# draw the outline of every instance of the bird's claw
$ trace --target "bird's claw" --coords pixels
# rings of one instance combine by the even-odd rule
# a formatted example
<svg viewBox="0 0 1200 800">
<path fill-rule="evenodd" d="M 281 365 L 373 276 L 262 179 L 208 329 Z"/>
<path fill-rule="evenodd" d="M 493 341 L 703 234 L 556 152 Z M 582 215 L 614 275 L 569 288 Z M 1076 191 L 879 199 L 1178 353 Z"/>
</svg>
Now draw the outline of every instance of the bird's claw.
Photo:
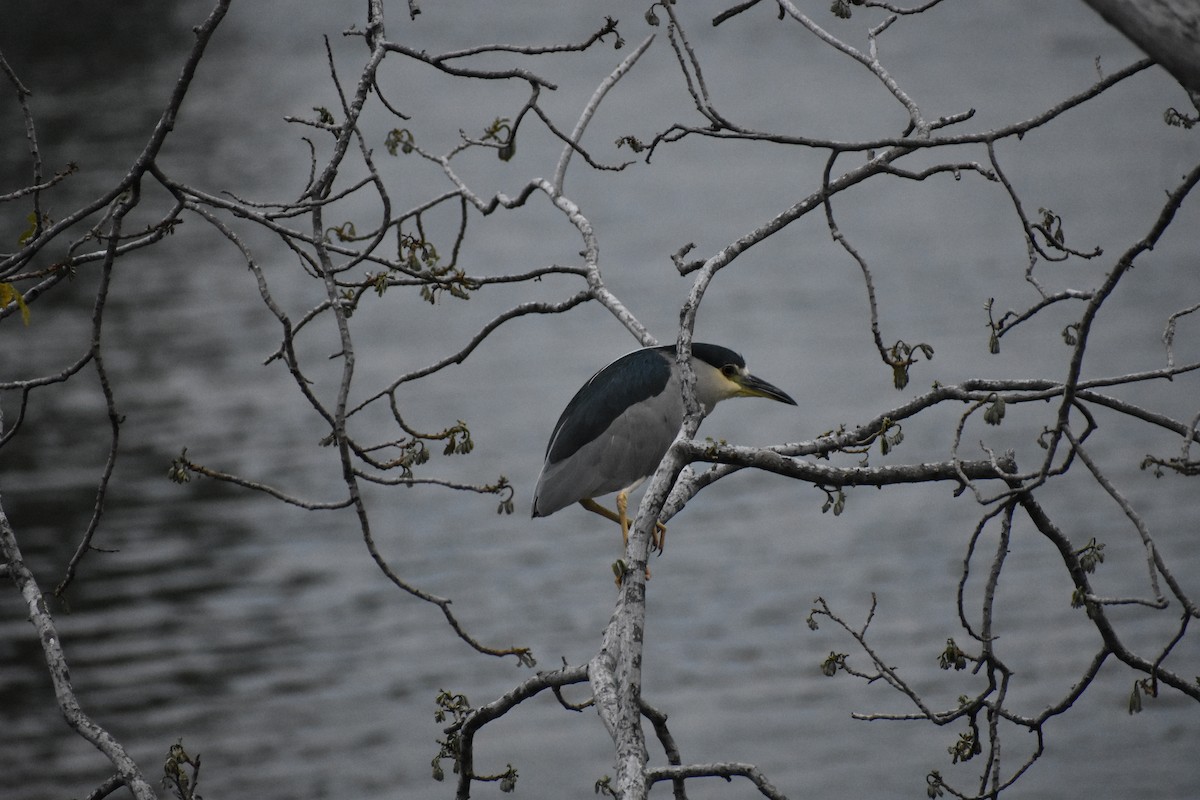
<svg viewBox="0 0 1200 800">
<path fill-rule="evenodd" d="M 654 529 L 651 535 L 651 550 L 656 552 L 660 557 L 664 551 L 665 541 L 665 537 L 667 529 L 663 523 L 656 521 Z"/>
</svg>

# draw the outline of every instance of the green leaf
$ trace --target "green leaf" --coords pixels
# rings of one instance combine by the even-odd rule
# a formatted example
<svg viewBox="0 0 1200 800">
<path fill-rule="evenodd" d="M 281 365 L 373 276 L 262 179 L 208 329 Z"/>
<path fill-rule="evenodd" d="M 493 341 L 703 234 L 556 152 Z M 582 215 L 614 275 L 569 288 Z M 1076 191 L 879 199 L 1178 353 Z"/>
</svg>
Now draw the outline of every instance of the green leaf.
<svg viewBox="0 0 1200 800">
<path fill-rule="evenodd" d="M 992 403 L 984 413 L 984 420 L 987 424 L 995 426 L 1000 425 L 1005 415 L 1006 405 L 1003 398 L 997 395 Z"/>
<path fill-rule="evenodd" d="M 1076 553 L 1078 557 L 1081 569 L 1090 574 L 1094 573 L 1098 565 L 1103 563 L 1105 557 L 1103 552 L 1105 544 L 1097 542 L 1094 537 L 1089 540 L 1087 545 Z"/>
<path fill-rule="evenodd" d="M 831 677 L 835 676 L 839 668 L 845 668 L 845 660 L 849 654 L 835 652 L 831 652 L 827 658 L 822 662 L 821 667 L 822 674 L 827 677 Z"/>
<path fill-rule="evenodd" d="M 30 312 L 25 300 L 24 296 L 12 283 L 0 283 L 0 306 L 5 306 L 15 302 L 19 309 L 24 325 L 28 326 L 30 319 Z"/>
<path fill-rule="evenodd" d="M 50 220 L 48 216 L 44 214 L 39 218 L 35 212 L 30 212 L 27 216 L 28 227 L 23 231 L 18 240 L 18 243 L 23 246 L 29 243 L 38 233 L 42 229 L 50 224 Z"/>
<path fill-rule="evenodd" d="M 392 129 L 388 134 L 385 140 L 385 147 L 391 156 L 396 156 L 398 150 L 404 154 L 410 154 L 414 148 L 414 140 L 411 132 L 406 129 Z"/>
</svg>

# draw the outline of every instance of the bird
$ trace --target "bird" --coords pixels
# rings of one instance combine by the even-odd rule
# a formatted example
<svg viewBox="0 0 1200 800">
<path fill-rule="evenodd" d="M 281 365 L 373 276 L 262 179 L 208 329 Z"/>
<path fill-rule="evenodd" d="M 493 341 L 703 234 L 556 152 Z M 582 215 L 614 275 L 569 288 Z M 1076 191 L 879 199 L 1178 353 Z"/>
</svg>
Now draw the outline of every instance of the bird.
<svg viewBox="0 0 1200 800">
<path fill-rule="evenodd" d="M 532 517 L 546 517 L 576 502 L 589 510 L 620 524 L 624 546 L 628 546 L 629 521 L 627 510 L 628 496 L 653 474 L 679 432 L 684 416 L 680 371 L 675 344 L 638 349 L 622 356 L 595 373 L 568 402 L 550 436 L 532 504 Z M 731 349 L 716 344 L 692 343 L 690 363 L 695 374 L 695 395 L 708 415 L 719 401 L 735 397 L 761 397 L 792 405 L 798 405 L 786 392 L 748 372 L 743 357 Z M 596 502 L 597 498 L 617 491 L 616 512 Z M 657 524 L 654 541 L 655 549 L 662 553 L 664 526 Z"/>
</svg>

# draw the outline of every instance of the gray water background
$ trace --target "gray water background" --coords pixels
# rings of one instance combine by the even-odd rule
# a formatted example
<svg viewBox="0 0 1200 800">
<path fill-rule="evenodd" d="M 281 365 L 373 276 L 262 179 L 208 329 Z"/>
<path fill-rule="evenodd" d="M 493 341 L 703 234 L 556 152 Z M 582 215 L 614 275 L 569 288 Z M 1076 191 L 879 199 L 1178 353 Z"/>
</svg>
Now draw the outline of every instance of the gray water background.
<svg viewBox="0 0 1200 800">
<path fill-rule="evenodd" d="M 126 429 L 99 545 L 118 552 L 89 556 L 58 622 L 81 702 L 153 774 L 174 740 L 203 755 L 206 798 L 449 797 L 452 787 L 431 781 L 434 695 L 444 687 L 485 703 L 520 681 L 526 671 L 472 652 L 449 632 L 439 612 L 396 591 L 370 562 L 348 513 L 306 513 L 204 480 L 177 487 L 164 476 L 183 445 L 194 459 L 317 499 L 338 498 L 337 467 L 319 426 L 278 365 L 262 367 L 278 336 L 237 253 L 192 218 L 169 240 L 119 268 L 107 316 L 108 361 Z M 769 475 L 740 474 L 707 490 L 672 525 L 666 555 L 651 566 L 644 695 L 667 714 L 686 761 L 753 761 L 790 797 L 922 797 L 930 768 L 967 785 L 977 765 L 951 766 L 946 751 L 962 730 L 850 720 L 850 711 L 909 711 L 888 688 L 819 674 L 831 650 L 861 655 L 828 624 L 813 633 L 804 621 L 816 595 L 858 622 L 876 594 L 875 645 L 940 708 L 978 686 L 968 674 L 940 672 L 934 661 L 946 637 L 959 635 L 952 596 L 977 506 L 945 487 L 851 491 L 844 515 L 820 514 L 821 493 Z M 747 400 L 721 406 L 701 433 L 739 443 L 792 442 L 864 420 L 931 384 L 980 375 L 1063 375 L 1068 351 L 1055 338 L 1078 308 L 1057 310 L 988 356 L 982 302 L 1013 308 L 1031 302 L 1019 229 L 999 188 L 944 177 L 920 183 L 874 181 L 838 199 L 839 222 L 875 266 L 885 337 L 935 345 L 904 394 L 892 390 L 870 342 L 861 276 L 815 216 L 756 248 L 717 280 L 702 309 L 697 335 L 741 349 L 755 371 L 794 394 L 800 409 Z M 485 643 L 530 645 L 545 669 L 591 658 L 612 608 L 615 532 L 577 509 L 532 522 L 525 513 L 551 423 L 572 392 L 597 367 L 636 344 L 606 313 L 594 306 L 560 318 L 527 318 L 500 329 L 472 359 L 401 395 L 412 423 L 428 429 L 467 419 L 477 442 L 473 455 L 432 461 L 428 475 L 482 483 L 504 473 L 517 485 L 517 515 L 496 515 L 495 501 L 428 488 L 369 492 L 377 541 L 399 572 L 426 590 L 454 598 L 456 614 Z M 0 45 L 29 87 L 49 168 L 74 160 L 84 168 L 49 209 L 59 215 L 108 186 L 142 146 L 175 77 L 205 3 L 20 3 L 7 9 Z M 335 105 L 319 37 L 329 34 L 344 76 L 354 75 L 364 49 L 339 33 L 362 19 L 362 2 L 235 3 L 201 68 L 162 163 L 176 177 L 257 200 L 296 196 L 307 174 L 307 149 L 283 117 Z M 820 155 L 690 140 L 618 175 L 589 173 L 577 159 L 566 188 L 598 230 L 608 284 L 661 339 L 670 339 L 689 282 L 676 276 L 667 255 L 689 240 L 704 257 L 812 191 L 823 163 Z M 1095 79 L 1140 56 L 1081 3 L 945 3 L 931 19 L 936 38 L 901 23 L 880 40 L 886 64 L 931 116 L 977 108 L 974 129 L 1031 116 Z M 1089 285 L 1151 223 L 1163 196 L 1200 154 L 1195 134 L 1162 125 L 1162 110 L 1187 100 L 1163 72 L 1151 69 L 1052 128 L 998 148 L 1027 202 L 1063 212 L 1071 243 L 1107 248 L 1100 265 L 1044 272 L 1058 284 Z M 719 106 L 757 125 L 823 136 L 895 135 L 904 117 L 867 72 L 760 8 L 714 33 L 707 21 L 722 5 L 682 3 Z M 1125 711 L 1135 674 L 1111 663 L 1074 710 L 1046 726 L 1047 752 L 1011 797 L 1200 797 L 1196 704 L 1168 693 L 1135 717 Z M 0 496 L 45 591 L 54 586 L 90 515 L 108 430 L 94 379 L 88 375 L 36 397 L 20 440 L 0 454 Z M 0 799 L 80 798 L 109 773 L 100 756 L 62 724 L 20 599 L 10 590 L 0 598 Z M 594 86 L 648 32 L 639 3 L 458 3 L 436 1 L 412 24 L 394 7 L 389 34 L 435 51 L 485 42 L 583 40 L 608 14 L 620 19 L 628 48 L 541 62 L 561 88 L 543 98 L 566 129 Z M 1098 645 L 1094 632 L 1068 604 L 1070 584 L 1052 550 L 1027 527 L 1017 528 L 1001 586 L 1001 654 L 1018 671 L 1013 706 L 1030 714 L 1065 694 Z M 518 768 L 520 797 L 592 796 L 592 782 L 611 769 L 611 742 L 594 713 L 570 714 L 546 696 L 491 727 L 479 740 L 479 769 Z M 1089 376 L 1160 366 L 1165 315 L 1196 301 L 1197 210 L 1189 202 L 1170 236 L 1134 271 L 1101 317 L 1086 367 Z M 362 393 L 460 347 L 482 322 L 524 297 L 525 287 L 432 306 L 394 291 L 356 316 Z M 1185 587 L 1200 594 L 1195 485 L 1136 469 L 1145 453 L 1174 454 L 1177 442 L 1106 416 L 1095 452 L 1141 512 Z M 607 161 L 623 160 L 608 144 L 624 133 L 647 138 L 670 119 L 695 119 L 663 35 L 602 107 L 587 140 Z M 94 276 L 84 269 L 71 288 L 35 306 L 29 329 L 8 323 L 0 341 L 0 381 L 61 368 L 85 349 Z M 458 86 L 397 60 L 382 70 L 424 142 L 513 113 L 523 86 Z M 1082 473 L 1042 498 L 1077 544 L 1095 535 L 1109 549 L 1097 586 L 1107 594 L 1147 593 L 1136 532 Z M 558 214 L 538 203 L 472 229 L 466 270 L 470 274 L 575 262 L 580 243 Z M 490 194 L 551 173 L 558 150 L 531 127 L 511 165 L 475 158 L 463 170 Z M 390 120 L 375 113 L 365 123 L 401 206 L 445 188 L 437 170 L 381 156 Z M 292 313 L 313 306 L 320 294 L 269 237 L 247 236 Z M 944 457 L 956 408 L 909 426 L 894 463 Z M 979 437 L 1032 463 L 1042 419 L 1033 408 Z M 1194 413 L 1197 381 L 1187 378 L 1123 394 L 1183 417 Z M 11 102 L 0 108 L 4 187 L 23 182 L 25 143 Z M 1174 612 L 1147 624 L 1135 611 L 1114 613 L 1133 643 L 1151 652 L 1168 637 Z M 864 16 L 839 24 L 816 2 L 807 10 L 835 32 L 865 48 Z M 693 784 L 692 798 L 755 796 L 747 783 Z M 1200 673 L 1200 647 L 1188 641 L 1171 659 L 1180 674 Z M 564 277 L 535 287 L 538 298 L 562 299 L 580 287 Z M 311 364 L 335 349 L 329 330 L 305 343 Z M 1025 756 L 1032 736 L 1008 731 L 1008 765 Z M 1197 355 L 1195 328 L 1182 326 L 1181 359 Z M 24 224 L 5 208 L 2 229 L 11 240 Z M 737 60 L 736 80 L 718 67 Z"/>
</svg>

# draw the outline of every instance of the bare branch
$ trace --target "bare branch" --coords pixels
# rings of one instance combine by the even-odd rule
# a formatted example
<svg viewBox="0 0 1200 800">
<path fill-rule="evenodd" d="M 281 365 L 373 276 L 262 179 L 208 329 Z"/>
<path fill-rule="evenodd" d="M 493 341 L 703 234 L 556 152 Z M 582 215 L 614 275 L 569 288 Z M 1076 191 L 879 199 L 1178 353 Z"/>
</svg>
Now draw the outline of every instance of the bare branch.
<svg viewBox="0 0 1200 800">
<path fill-rule="evenodd" d="M 735 762 L 699 764 L 651 768 L 647 772 L 647 780 L 649 784 L 667 780 L 676 781 L 709 777 L 718 777 L 727 780 L 736 777 L 746 778 L 757 788 L 762 796 L 776 800 L 786 800 L 786 796 L 770 783 L 758 768 L 751 764 Z"/>
<path fill-rule="evenodd" d="M 35 578 L 25 564 L 13 528 L 0 507 L 0 551 L 9 574 L 24 599 L 29 618 L 38 632 L 38 637 L 60 710 L 69 726 L 83 738 L 103 753 L 116 770 L 121 780 L 138 800 L 156 800 L 156 794 L 124 747 L 106 730 L 93 721 L 80 705 L 71 684 L 67 662 L 55 624 Z"/>
<path fill-rule="evenodd" d="M 654 36 L 650 35 L 644 39 L 596 89 L 580 116 L 561 155 L 552 180 L 553 194 L 557 195 L 562 193 L 565 176 L 570 157 L 581 140 L 587 125 L 595 113 L 600 103 L 611 89 L 633 66 L 654 40 Z"/>
</svg>

